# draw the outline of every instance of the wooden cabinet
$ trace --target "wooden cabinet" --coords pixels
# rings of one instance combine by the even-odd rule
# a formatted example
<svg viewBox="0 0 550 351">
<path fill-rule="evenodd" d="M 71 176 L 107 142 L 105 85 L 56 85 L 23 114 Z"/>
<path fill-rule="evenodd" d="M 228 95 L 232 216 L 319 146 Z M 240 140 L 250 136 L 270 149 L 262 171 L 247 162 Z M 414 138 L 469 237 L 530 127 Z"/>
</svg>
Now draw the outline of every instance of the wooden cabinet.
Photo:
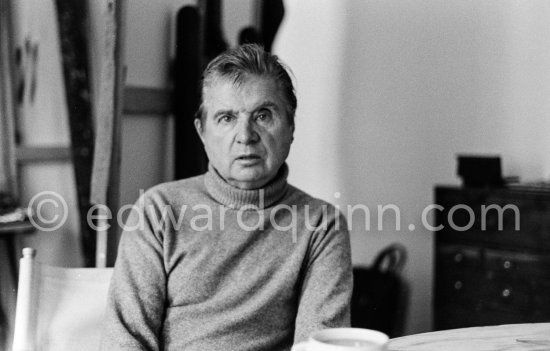
<svg viewBox="0 0 550 351">
<path fill-rule="evenodd" d="M 435 203 L 441 206 L 436 209 L 435 259 L 434 324 L 435 330 L 475 326 L 513 323 L 550 322 L 550 191 L 526 187 L 490 189 L 485 188 L 435 187 Z"/>
</svg>

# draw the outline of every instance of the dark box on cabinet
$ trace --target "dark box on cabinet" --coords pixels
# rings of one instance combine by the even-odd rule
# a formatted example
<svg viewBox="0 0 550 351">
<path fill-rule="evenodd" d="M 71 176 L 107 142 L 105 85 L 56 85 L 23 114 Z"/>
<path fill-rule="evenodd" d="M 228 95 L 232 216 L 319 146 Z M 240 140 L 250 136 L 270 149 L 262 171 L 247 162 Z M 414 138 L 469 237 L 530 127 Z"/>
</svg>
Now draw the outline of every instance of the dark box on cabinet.
<svg viewBox="0 0 550 351">
<path fill-rule="evenodd" d="M 503 186 L 503 181 L 501 173 L 501 159 L 497 156 L 474 156 L 458 155 L 457 157 L 458 161 L 457 174 L 462 178 L 464 186 L 471 187 L 498 187 Z"/>
</svg>

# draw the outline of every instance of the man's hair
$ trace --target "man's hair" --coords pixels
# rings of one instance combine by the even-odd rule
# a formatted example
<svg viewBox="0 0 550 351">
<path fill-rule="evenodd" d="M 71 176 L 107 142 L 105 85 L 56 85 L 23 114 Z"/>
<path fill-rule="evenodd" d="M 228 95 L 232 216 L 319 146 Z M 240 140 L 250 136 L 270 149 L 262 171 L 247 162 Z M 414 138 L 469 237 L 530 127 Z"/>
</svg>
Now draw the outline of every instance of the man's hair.
<svg viewBox="0 0 550 351">
<path fill-rule="evenodd" d="M 262 47 L 256 44 L 245 44 L 232 49 L 227 50 L 212 60 L 203 72 L 201 84 L 201 90 L 202 94 L 200 107 L 196 117 L 204 119 L 205 112 L 204 107 L 204 90 L 217 79 L 221 78 L 231 80 L 234 84 L 239 85 L 246 81 L 249 75 L 272 78 L 279 87 L 287 103 L 286 113 L 290 123 L 294 125 L 294 118 L 297 105 L 297 100 L 295 90 L 289 73 L 290 69 L 285 64 L 281 62 L 277 56 L 265 51 Z"/>
</svg>

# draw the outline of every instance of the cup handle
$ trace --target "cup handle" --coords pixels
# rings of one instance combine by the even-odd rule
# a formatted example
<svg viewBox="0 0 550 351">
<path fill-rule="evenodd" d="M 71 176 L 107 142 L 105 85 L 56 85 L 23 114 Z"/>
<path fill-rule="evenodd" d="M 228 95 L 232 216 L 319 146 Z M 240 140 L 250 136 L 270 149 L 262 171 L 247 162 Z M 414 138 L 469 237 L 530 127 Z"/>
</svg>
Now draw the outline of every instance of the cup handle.
<svg viewBox="0 0 550 351">
<path fill-rule="evenodd" d="M 307 341 L 305 342 L 301 342 L 293 345 L 291 349 L 291 351 L 306 351 L 306 348 L 308 343 Z"/>
</svg>

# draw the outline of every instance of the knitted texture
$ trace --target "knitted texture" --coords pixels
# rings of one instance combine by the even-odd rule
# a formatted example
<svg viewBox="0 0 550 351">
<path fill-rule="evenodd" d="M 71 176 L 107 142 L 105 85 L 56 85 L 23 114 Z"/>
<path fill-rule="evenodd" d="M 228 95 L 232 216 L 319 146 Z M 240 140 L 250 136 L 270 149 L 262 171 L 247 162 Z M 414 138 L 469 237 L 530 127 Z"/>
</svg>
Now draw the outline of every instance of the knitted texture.
<svg viewBox="0 0 550 351">
<path fill-rule="evenodd" d="M 345 218 L 331 205 L 308 195 L 285 182 L 288 171 L 285 164 L 275 180 L 261 190 L 242 190 L 230 186 L 211 167 L 205 175 L 155 186 L 138 199 L 135 210 L 130 213 L 121 241 L 110 289 L 106 323 L 102 343 L 102 350 L 289 350 L 293 343 L 305 340 L 315 330 L 331 327 L 349 326 L 349 304 L 352 282 L 349 236 Z"/>
</svg>

